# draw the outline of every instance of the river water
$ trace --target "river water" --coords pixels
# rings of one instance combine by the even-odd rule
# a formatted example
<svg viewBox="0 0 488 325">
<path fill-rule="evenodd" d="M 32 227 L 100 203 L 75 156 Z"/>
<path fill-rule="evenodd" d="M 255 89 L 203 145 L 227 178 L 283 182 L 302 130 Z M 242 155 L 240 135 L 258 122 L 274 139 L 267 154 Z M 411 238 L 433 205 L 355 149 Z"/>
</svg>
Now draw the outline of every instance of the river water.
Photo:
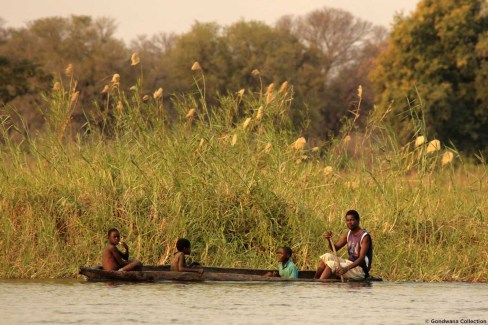
<svg viewBox="0 0 488 325">
<path fill-rule="evenodd" d="M 370 284 L 338 283 L 328 284 L 292 283 L 175 283 L 168 282 L 154 283 L 117 283 L 87 282 L 83 280 L 49 280 L 45 281 L 23 280 L 0 280 L 0 324 L 100 324 L 105 323 L 128 324 L 132 323 L 151 324 L 316 324 L 442 324 L 452 323 L 465 324 L 488 324 L 488 284 L 440 283 L 409 283 L 379 282 Z"/>
</svg>

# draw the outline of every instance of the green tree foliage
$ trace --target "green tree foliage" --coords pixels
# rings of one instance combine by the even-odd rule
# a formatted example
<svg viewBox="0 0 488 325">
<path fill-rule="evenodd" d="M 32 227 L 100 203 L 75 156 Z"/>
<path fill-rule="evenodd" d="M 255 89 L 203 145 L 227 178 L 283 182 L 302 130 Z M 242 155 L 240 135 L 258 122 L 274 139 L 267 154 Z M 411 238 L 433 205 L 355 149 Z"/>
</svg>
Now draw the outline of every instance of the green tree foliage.
<svg viewBox="0 0 488 325">
<path fill-rule="evenodd" d="M 50 78 L 34 63 L 26 59 L 16 60 L 12 61 L 6 57 L 0 56 L 0 105 L 4 105 L 18 97 L 30 94 L 37 94 L 39 91 L 39 87 L 45 86 L 50 83 Z"/>
<path fill-rule="evenodd" d="M 341 129 L 340 119 L 356 106 L 357 99 L 357 87 L 361 84 L 364 89 L 363 108 L 371 107 L 367 76 L 372 66 L 372 60 L 382 43 L 382 31 L 344 11 L 325 8 L 314 12 L 304 17 L 285 17 L 274 27 L 258 21 L 240 21 L 228 26 L 220 26 L 215 23 L 195 23 L 189 31 L 180 35 L 166 34 L 139 37 L 128 47 L 114 37 L 115 25 L 112 19 L 104 18 L 95 20 L 86 16 L 56 17 L 40 19 L 29 23 L 25 28 L 15 29 L 0 33 L 0 54 L 10 62 L 30 62 L 38 70 L 52 76 L 53 82 L 61 81 L 64 87 L 69 87 L 69 78 L 64 77 L 64 70 L 68 64 L 73 64 L 80 104 L 73 116 L 82 116 L 82 109 L 89 110 L 94 107 L 91 103 L 98 100 L 102 108 L 109 107 L 100 92 L 110 81 L 114 73 L 119 73 L 123 86 L 128 88 L 144 79 L 139 96 L 150 95 L 160 87 L 164 88 L 164 107 L 171 110 L 172 95 L 195 90 L 195 80 L 203 87 L 203 80 L 200 73 L 188 73 L 193 63 L 198 60 L 205 78 L 205 97 L 210 107 L 218 102 L 217 98 L 228 93 L 235 93 L 243 88 L 257 99 L 260 92 L 265 92 L 268 85 L 274 83 L 276 91 L 283 82 L 287 81 L 294 94 L 292 114 L 295 125 L 304 129 L 308 126 L 306 137 L 322 138 Z M 53 85 L 40 84 L 33 78 L 28 89 L 35 89 L 38 100 L 40 91 L 46 90 Z M 23 96 L 17 96 L 11 104 L 35 112 Z M 140 64 L 131 67 L 130 54 L 136 51 L 141 59 Z M 18 85 L 16 94 L 23 94 L 21 79 L 9 78 Z M 28 119 L 40 119 L 32 114 Z"/>
<path fill-rule="evenodd" d="M 253 69 L 258 69 L 265 84 L 273 82 L 282 82 L 292 79 L 303 60 L 302 54 L 304 50 L 298 40 L 288 32 L 275 29 L 261 22 L 252 21 L 248 22 L 241 21 L 224 28 L 214 23 L 196 23 L 190 31 L 176 37 L 172 48 L 169 52 L 174 88 L 180 90 L 191 86 L 192 80 L 187 73 L 193 62 L 198 61 L 202 67 L 207 80 L 208 94 L 212 96 L 221 93 L 237 91 L 242 88 L 254 87 L 259 83 L 252 75 Z"/>
<path fill-rule="evenodd" d="M 19 96 L 22 96 L 30 92 L 29 79 L 36 75 L 35 74 L 37 67 L 33 62 L 23 59 L 12 62 L 8 57 L 0 55 L 0 105 L 2 106 Z M 1 17 L 0 20 L 0 47 L 6 43 L 8 35 L 8 30 L 3 27 L 5 23 Z"/>
<path fill-rule="evenodd" d="M 4 41 L 0 43 L 0 56 L 4 57 L 9 66 L 2 67 L 10 72 L 10 95 L 15 88 L 17 97 L 9 103 L 20 111 L 32 125 L 41 125 L 42 119 L 38 113 L 37 106 L 44 110 L 40 94 L 52 87 L 55 81 L 60 81 L 65 88 L 69 88 L 69 77 L 65 77 L 65 69 L 69 63 L 73 65 L 73 78 L 77 80 L 76 88 L 80 92 L 78 109 L 74 112 L 73 117 L 79 122 L 74 124 L 76 128 L 84 123 L 84 113 L 82 109 L 88 110 L 93 107 L 92 103 L 99 98 L 104 84 L 109 83 L 114 73 L 119 73 L 122 78 L 136 78 L 130 71 L 130 54 L 124 43 L 120 40 L 115 39 L 113 35 L 116 28 L 114 21 L 108 18 L 100 18 L 95 20 L 87 16 L 72 16 L 68 18 L 55 17 L 39 19 L 28 23 L 25 28 L 15 29 L 9 29 L 4 37 Z"/>
<path fill-rule="evenodd" d="M 208 99 L 215 95 L 219 91 L 225 90 L 225 85 L 229 77 L 228 68 L 228 63 L 226 59 L 225 47 L 222 41 L 221 31 L 221 27 L 215 23 L 200 23 L 198 22 L 194 24 L 189 32 L 179 35 L 175 38 L 173 47 L 167 54 L 171 63 L 170 70 L 171 80 L 166 88 L 171 92 L 178 92 L 191 89 L 194 89 L 192 77 L 188 72 L 195 61 L 198 61 L 202 67 L 205 74 Z"/>
<path fill-rule="evenodd" d="M 485 149 L 488 144 L 488 133 L 487 129 L 488 125 L 488 31 L 484 31 L 479 37 L 476 47 L 476 53 L 477 57 L 480 62 L 479 68 L 476 72 L 475 87 L 477 105 L 474 108 L 474 114 L 476 119 L 480 125 L 481 132 L 483 135 L 480 140 L 480 142 L 485 144 Z"/>
<path fill-rule="evenodd" d="M 150 37 L 141 34 L 137 39 L 132 42 L 130 47 L 133 53 L 138 53 L 141 60 L 141 64 L 133 68 L 143 70 L 143 78 L 144 82 L 143 87 L 143 92 L 150 92 L 164 86 L 166 90 L 172 79 L 169 71 L 171 66 L 168 53 L 172 50 L 174 44 L 175 34 L 169 34 L 161 33 Z"/>
<path fill-rule="evenodd" d="M 300 70 L 307 61 L 306 54 L 307 50 L 296 37 L 286 30 L 278 29 L 256 21 L 240 21 L 229 26 L 223 28 L 214 23 L 195 23 L 190 31 L 175 37 L 171 48 L 166 53 L 166 62 L 170 62 L 169 77 L 165 88 L 170 92 L 182 92 L 194 87 L 192 75 L 188 73 L 194 61 L 198 61 L 202 68 L 205 78 L 205 89 L 207 101 L 211 104 L 216 103 L 217 97 L 229 93 L 235 93 L 241 89 L 253 92 L 257 99 L 260 92 L 265 92 L 268 85 L 274 82 L 276 90 L 284 81 L 297 86 L 301 81 L 299 77 Z M 299 101 L 300 105 L 295 105 L 294 110 L 298 122 L 299 116 L 298 112 L 303 106 L 303 101 Z M 255 70 L 259 70 L 259 74 L 251 73 Z M 199 74 L 194 74 L 193 77 L 200 78 Z"/>
<path fill-rule="evenodd" d="M 323 138 L 329 134 L 338 132 L 340 128 L 340 119 L 355 107 L 358 99 L 356 95 L 358 86 L 363 85 L 366 96 L 365 107 L 372 107 L 372 91 L 367 77 L 386 34 L 385 30 L 361 20 L 342 10 L 325 8 L 314 12 L 304 17 L 284 17 L 273 27 L 254 21 L 241 21 L 224 28 L 212 23 L 196 23 L 189 32 L 175 37 L 173 45 L 168 53 L 171 77 L 167 89 L 171 91 L 185 91 L 193 82 L 187 72 L 193 62 L 197 61 L 201 64 L 206 78 L 207 97 L 212 103 L 217 94 L 237 91 L 242 88 L 258 92 L 261 81 L 265 86 L 273 82 L 277 86 L 285 81 L 294 87 L 295 99 L 292 109 L 295 125 L 299 127 L 305 119 L 311 120 L 308 136 Z M 258 69 L 260 73 L 259 79 L 252 75 L 253 69 Z"/>
<path fill-rule="evenodd" d="M 430 138 L 438 138 L 444 142 L 452 141 L 459 149 L 467 151 L 484 148 L 488 145 L 487 119 L 488 115 L 487 55 L 486 34 L 488 30 L 487 17 L 483 9 L 487 2 L 483 0 L 422 0 L 413 14 L 408 17 L 397 17 L 386 49 L 379 58 L 377 68 L 371 75 L 377 89 L 378 103 L 383 111 L 392 104 L 392 121 L 404 141 L 413 136 L 408 130 L 411 122 L 407 113 L 410 106 L 417 110 L 423 109 Z M 424 104 L 411 102 L 417 97 L 416 88 Z M 410 102 L 406 104 L 405 96 Z"/>
<path fill-rule="evenodd" d="M 303 61 L 303 54 L 305 50 L 296 37 L 286 31 L 277 29 L 269 26 L 261 22 L 246 22 L 242 21 L 232 25 L 225 29 L 224 37 L 227 50 L 231 59 L 231 68 L 234 75 L 231 82 L 236 88 L 240 85 L 245 85 L 256 84 L 256 78 L 252 76 L 252 71 L 257 68 L 263 81 L 266 84 L 273 82 L 280 83 L 285 81 L 296 82 L 296 75 Z"/>
</svg>

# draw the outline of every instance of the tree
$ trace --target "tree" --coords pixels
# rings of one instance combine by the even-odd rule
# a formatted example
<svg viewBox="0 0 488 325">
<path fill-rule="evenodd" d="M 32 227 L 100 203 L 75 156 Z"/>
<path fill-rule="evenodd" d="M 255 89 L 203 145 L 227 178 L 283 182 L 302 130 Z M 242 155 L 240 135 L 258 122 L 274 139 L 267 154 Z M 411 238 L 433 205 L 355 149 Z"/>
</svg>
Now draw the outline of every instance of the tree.
<svg viewBox="0 0 488 325">
<path fill-rule="evenodd" d="M 304 48 L 295 36 L 291 35 L 288 31 L 276 29 L 261 22 L 251 21 L 241 21 L 224 28 L 214 24 L 208 24 L 196 23 L 189 32 L 176 37 L 172 48 L 169 54 L 172 65 L 171 71 L 173 90 L 181 91 L 192 87 L 193 80 L 190 71 L 191 64 L 197 60 L 200 64 L 205 75 L 208 99 L 211 101 L 218 94 L 225 94 L 229 92 L 236 92 L 242 88 L 258 91 L 259 79 L 251 75 L 254 69 L 260 70 L 260 75 L 265 85 L 272 82 L 281 83 L 285 81 L 292 83 L 298 82 L 297 73 L 304 61 Z"/>
<path fill-rule="evenodd" d="M 139 36 L 136 40 L 132 41 L 131 46 L 131 51 L 139 54 L 141 61 L 141 65 L 143 73 L 143 92 L 153 92 L 160 87 L 164 87 L 166 89 L 171 86 L 171 72 L 170 74 L 171 61 L 169 55 L 174 46 L 175 38 L 175 34 L 170 34 L 160 33 L 149 38 L 148 36 L 144 35 Z M 137 65 L 135 69 L 139 69 Z"/>
<path fill-rule="evenodd" d="M 391 121 L 398 130 L 401 139 L 405 141 L 412 137 L 413 131 L 408 117 L 409 105 L 420 114 L 422 109 L 425 116 L 429 138 L 437 138 L 446 143 L 451 140 L 460 150 L 470 151 L 485 148 L 488 144 L 487 119 L 488 113 L 486 70 L 487 64 L 486 47 L 482 42 L 488 30 L 488 22 L 482 8 L 487 2 L 483 0 L 422 0 L 418 5 L 415 12 L 408 17 L 397 17 L 386 50 L 379 56 L 377 69 L 371 74 L 378 94 L 377 101 L 384 111 L 393 101 Z M 421 106 L 416 93 L 417 89 L 424 104 Z M 409 103 L 404 100 L 407 96 Z"/>
<path fill-rule="evenodd" d="M 167 87 L 169 93 L 187 91 L 194 88 L 193 83 L 192 74 L 190 70 L 194 62 L 198 61 L 203 69 L 207 83 L 206 84 L 206 91 L 210 100 L 218 91 L 223 89 L 228 79 L 227 70 L 227 63 L 225 60 L 225 48 L 221 38 L 221 27 L 215 23 L 202 23 L 196 22 L 189 32 L 176 36 L 174 40 L 174 45 L 168 53 L 169 61 L 171 63 L 169 71 L 171 78 Z"/>
<path fill-rule="evenodd" d="M 7 30 L 4 28 L 5 20 L 0 17 L 0 45 L 4 43 L 6 41 L 7 35 Z"/>
<path fill-rule="evenodd" d="M 281 83 L 288 80 L 293 85 L 297 80 L 296 75 L 299 68 L 303 61 L 303 56 L 304 48 L 296 37 L 287 31 L 274 28 L 261 22 L 253 21 L 248 22 L 242 21 L 233 24 L 225 29 L 223 38 L 231 60 L 231 68 L 234 73 L 232 81 L 235 88 L 249 86 L 256 83 L 256 78 L 252 76 L 252 70 L 258 69 L 265 85 L 272 82 Z"/>
<path fill-rule="evenodd" d="M 64 75 L 64 70 L 69 63 L 73 65 L 75 78 L 79 80 L 79 86 L 82 97 L 90 98 L 90 101 L 99 93 L 105 83 L 109 81 L 113 73 L 119 73 L 123 77 L 129 78 L 130 53 L 123 42 L 114 38 L 115 24 L 113 20 L 108 18 L 100 18 L 95 20 L 87 16 L 72 16 L 68 18 L 55 17 L 39 19 L 29 23 L 27 28 L 12 30 L 5 44 L 0 47 L 0 54 L 10 58 L 17 57 L 27 59 L 40 65 L 42 69 L 57 79 Z"/>
<path fill-rule="evenodd" d="M 80 92 L 78 109 L 74 114 L 74 118 L 82 125 L 84 116 L 80 109 L 90 110 L 93 102 L 98 97 L 105 84 L 110 82 L 113 73 L 119 73 L 125 85 L 135 84 L 136 76 L 130 70 L 130 53 L 122 41 L 114 38 L 115 24 L 113 20 L 108 18 L 100 18 L 95 20 L 87 16 L 72 16 L 68 18 L 55 17 L 39 19 L 28 23 L 26 28 L 13 29 L 9 30 L 0 45 L 0 56 L 4 58 L 3 69 L 8 69 L 9 73 L 17 73 L 17 77 L 12 77 L 8 79 L 11 84 L 9 95 L 15 94 L 15 99 L 10 103 L 26 115 L 26 119 L 32 122 L 41 118 L 32 107 L 41 105 L 40 93 L 50 91 L 54 81 L 62 81 L 66 88 L 70 82 L 64 71 L 68 64 L 72 64 L 74 68 L 73 76 L 77 81 L 77 88 Z M 5 67 L 6 61 L 11 67 Z M 34 124 L 41 124 L 40 120 Z M 33 73 L 39 76 L 34 78 Z"/>
<path fill-rule="evenodd" d="M 488 118 L 488 31 L 485 31 L 480 37 L 476 47 L 476 54 L 480 64 L 479 70 L 477 70 L 475 82 L 476 101 L 477 105 L 474 109 L 474 114 L 476 119 L 480 125 L 482 130 L 484 130 L 482 139 L 480 139 L 480 143 L 485 143 L 485 149 L 488 142 L 487 136 Z"/>
<path fill-rule="evenodd" d="M 63 81 L 67 85 L 64 69 L 69 63 L 73 64 L 77 88 L 80 92 L 78 110 L 75 115 L 81 116 L 81 108 L 88 111 L 94 100 L 101 99 L 100 92 L 115 73 L 119 73 L 122 87 L 125 91 L 137 82 L 137 78 L 143 74 L 142 93 L 151 93 L 160 87 L 164 88 L 166 109 L 171 107 L 170 95 L 195 90 L 194 77 L 203 86 L 201 73 L 190 71 L 193 63 L 198 60 L 204 74 L 206 100 L 211 108 L 219 95 L 236 92 L 243 88 L 255 93 L 273 82 L 277 89 L 285 80 L 293 89 L 292 115 L 297 128 L 305 125 L 304 120 L 311 120 L 308 136 L 320 138 L 340 130 L 340 119 L 356 106 L 357 87 L 361 84 L 365 89 L 364 94 L 371 96 L 366 78 L 372 66 L 372 58 L 376 55 L 382 43 L 384 31 L 341 10 L 323 8 L 303 17 L 283 17 L 275 27 L 256 21 L 240 21 L 228 26 L 220 26 L 215 23 L 195 23 L 189 31 L 180 35 L 162 34 L 151 37 L 141 36 L 132 43 L 129 50 L 120 40 L 114 39 L 115 23 L 109 18 L 93 19 L 87 16 L 55 17 L 40 19 L 29 23 L 26 28 L 12 29 L 5 33 L 0 27 L 0 55 L 6 58 L 10 64 L 22 59 L 25 64 L 30 63 L 52 77 L 53 81 Z M 142 63 L 135 66 L 130 66 L 130 56 L 133 51 L 138 53 Z M 20 102 L 26 95 L 15 97 L 14 104 L 29 110 L 30 106 Z M 51 85 L 44 84 L 32 89 L 48 91 Z M 363 103 L 370 105 L 372 99 L 363 97 Z M 15 94 L 21 94 L 21 86 Z"/>
<path fill-rule="evenodd" d="M 342 67 L 352 62 L 354 62 L 364 43 L 373 31 L 373 25 L 354 16 L 350 13 L 342 10 L 330 8 L 325 8 L 311 12 L 303 17 L 299 17 L 296 24 L 295 31 L 305 45 L 309 48 L 316 49 L 321 55 L 321 72 L 326 80 L 331 77 Z"/>
<path fill-rule="evenodd" d="M 30 94 L 37 94 L 40 88 L 49 84 L 51 80 L 38 65 L 26 59 L 14 60 L 13 61 L 6 57 L 0 56 L 0 107 L 8 103 L 18 97 Z"/>
<path fill-rule="evenodd" d="M 288 30 L 303 44 L 306 50 L 305 60 L 299 71 L 299 77 L 296 88 L 298 96 L 302 96 L 309 109 L 309 113 L 311 118 L 310 135 L 322 138 L 338 132 L 341 127 L 340 121 L 351 109 L 355 109 L 358 100 L 356 96 L 358 86 L 362 85 L 368 97 L 363 108 L 372 106 L 372 90 L 369 86 L 368 73 L 373 66 L 372 61 L 377 54 L 385 38 L 386 32 L 384 28 L 377 27 L 352 15 L 345 11 L 326 7 L 314 11 L 302 17 L 285 16 L 278 21 L 277 28 Z"/>
</svg>

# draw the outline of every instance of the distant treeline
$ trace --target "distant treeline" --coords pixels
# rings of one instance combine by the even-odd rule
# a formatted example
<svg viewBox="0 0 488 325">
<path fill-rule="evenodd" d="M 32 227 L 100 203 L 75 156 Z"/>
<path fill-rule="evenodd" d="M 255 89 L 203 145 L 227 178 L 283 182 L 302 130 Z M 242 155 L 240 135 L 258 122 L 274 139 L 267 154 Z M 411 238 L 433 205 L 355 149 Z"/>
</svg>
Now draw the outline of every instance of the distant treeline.
<svg viewBox="0 0 488 325">
<path fill-rule="evenodd" d="M 199 61 L 205 76 L 205 97 L 210 107 L 217 102 L 217 97 L 243 89 L 256 94 L 273 83 L 277 87 L 285 81 L 293 88 L 292 118 L 295 128 L 311 139 L 323 140 L 340 131 L 342 118 L 359 113 L 359 127 L 368 110 L 393 111 L 388 116 L 393 127 L 397 128 L 400 141 L 412 140 L 411 115 L 416 115 L 425 121 L 429 129 L 417 131 L 467 152 L 486 150 L 488 143 L 488 27 L 484 0 L 444 1 L 423 0 L 409 17 L 397 16 L 390 34 L 386 29 L 362 20 L 342 10 L 325 8 L 314 11 L 304 16 L 284 16 L 273 27 L 258 21 L 240 21 L 228 26 L 196 22 L 188 32 L 181 34 L 160 34 L 152 36 L 140 36 L 129 45 L 114 37 L 116 25 L 113 19 L 81 16 L 43 18 L 28 23 L 25 28 L 6 28 L 0 21 L 0 103 L 3 111 L 17 110 L 22 114 L 31 128 L 43 127 L 42 110 L 47 103 L 41 94 L 58 82 L 69 84 L 64 70 L 70 63 L 73 67 L 81 104 L 73 116 L 80 128 L 89 112 L 101 106 L 105 99 L 102 89 L 109 84 L 114 73 L 119 74 L 125 91 L 143 79 L 142 90 L 149 95 L 162 86 L 164 90 L 165 109 L 171 110 L 173 96 L 193 89 L 194 82 L 189 72 L 192 62 Z M 132 53 L 138 54 L 142 64 L 131 66 Z M 355 111 L 361 98 L 361 112 Z M 357 92 L 361 84 L 361 96 Z"/>
</svg>

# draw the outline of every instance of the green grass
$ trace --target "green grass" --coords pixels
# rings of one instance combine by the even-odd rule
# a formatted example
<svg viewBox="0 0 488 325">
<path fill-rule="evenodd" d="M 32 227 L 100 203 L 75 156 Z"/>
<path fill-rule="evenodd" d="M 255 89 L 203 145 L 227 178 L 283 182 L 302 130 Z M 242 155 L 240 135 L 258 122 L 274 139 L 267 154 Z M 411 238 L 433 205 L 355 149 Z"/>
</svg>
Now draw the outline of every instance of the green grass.
<svg viewBox="0 0 488 325">
<path fill-rule="evenodd" d="M 314 269 L 327 246 L 323 237 L 324 230 L 333 230 L 336 239 L 345 231 L 344 212 L 355 208 L 362 215 L 361 223 L 373 236 L 375 255 L 372 273 L 388 280 L 447 281 L 487 281 L 488 255 L 484 241 L 488 237 L 486 212 L 488 208 L 486 163 L 469 163 L 456 153 L 453 163 L 441 166 L 441 157 L 446 148 L 434 153 L 425 153 L 427 144 L 414 149 L 413 142 L 401 148 L 379 114 L 373 111 L 361 133 L 352 119 L 345 126 L 344 135 L 314 150 L 307 145 L 302 149 L 294 149 L 292 143 L 302 135 L 293 130 L 288 116 L 293 91 L 275 92 L 275 99 L 267 106 L 266 95 L 247 91 L 242 98 L 237 95 L 223 96 L 216 107 L 207 107 L 200 86 L 195 94 L 174 96 L 174 111 L 169 111 L 153 98 L 143 103 L 139 87 L 127 94 L 112 86 L 110 99 L 89 120 L 93 121 L 77 134 L 68 126 L 75 103 L 71 103 L 70 96 L 74 91 L 72 79 L 70 86 L 45 96 L 52 109 L 46 114 L 47 128 L 34 136 L 4 115 L 2 119 L 3 142 L 0 151 L 0 278 L 73 277 L 80 266 L 100 264 L 108 228 L 117 227 L 131 250 L 131 256 L 139 258 L 146 264 L 168 263 L 177 239 L 182 236 L 191 240 L 193 248 L 192 258 L 206 265 L 269 268 L 276 266 L 275 249 L 286 244 L 292 247 L 296 264 L 301 269 Z M 255 117 L 260 106 L 264 106 L 264 118 L 259 122 Z M 192 107 L 198 112 L 192 120 L 184 117 Z M 244 130 L 243 121 L 252 116 L 252 122 Z M 344 145 L 342 138 L 349 133 L 352 140 Z M 325 166 L 332 166 L 332 174 L 324 174 Z M 116 108 L 119 100 L 124 107 Z"/>
</svg>

